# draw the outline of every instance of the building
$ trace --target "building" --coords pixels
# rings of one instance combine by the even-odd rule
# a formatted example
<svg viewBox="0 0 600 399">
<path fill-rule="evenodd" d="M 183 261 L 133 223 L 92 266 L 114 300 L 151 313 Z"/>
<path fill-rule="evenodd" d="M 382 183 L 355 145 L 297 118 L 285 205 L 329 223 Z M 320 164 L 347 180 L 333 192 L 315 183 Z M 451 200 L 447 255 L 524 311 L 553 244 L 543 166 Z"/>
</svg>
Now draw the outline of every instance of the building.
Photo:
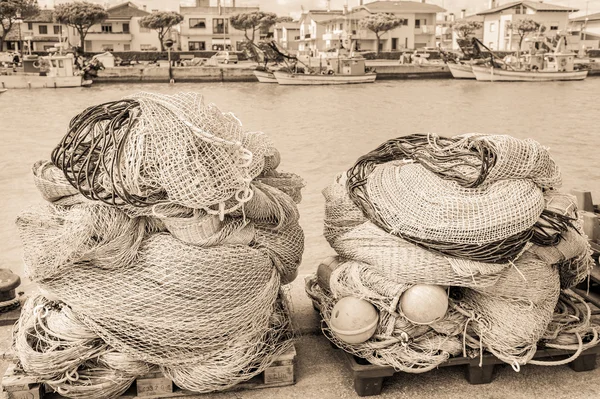
<svg viewBox="0 0 600 399">
<path fill-rule="evenodd" d="M 43 9 L 35 16 L 24 20 L 20 23 L 15 23 L 7 35 L 5 42 L 5 49 L 18 51 L 20 49 L 26 54 L 28 50 L 35 51 L 47 51 L 48 49 L 56 47 L 57 43 L 67 41 L 72 43 L 77 37 L 71 28 L 55 22 L 52 10 L 47 9 Z"/>
<path fill-rule="evenodd" d="M 381 35 L 380 34 L 379 51 L 396 51 L 406 49 L 414 49 L 426 47 L 434 47 L 436 43 L 436 24 L 437 14 L 446 10 L 436 5 L 423 2 L 403 1 L 376 1 L 364 4 L 362 0 L 358 0 L 360 4 L 343 15 L 325 22 L 326 26 L 326 33 L 324 37 L 327 48 L 333 48 L 348 40 L 356 40 L 359 49 L 377 51 L 377 42 L 375 33 L 365 28 L 360 27 L 359 21 L 369 15 L 379 13 L 391 13 L 404 21 L 400 26 Z"/>
<path fill-rule="evenodd" d="M 498 6 L 496 0 L 490 0 L 490 9 L 478 13 L 479 16 L 483 16 L 483 43 L 492 50 L 509 51 L 516 51 L 519 43 L 519 37 L 516 31 L 512 31 L 508 28 L 509 24 L 522 19 L 530 19 L 535 21 L 546 27 L 545 35 L 549 36 L 556 32 L 566 32 L 569 24 L 569 13 L 578 11 L 576 8 L 544 3 L 540 1 L 517 1 L 508 3 Z M 524 49 L 526 45 L 524 41 L 522 45 Z"/>
<path fill-rule="evenodd" d="M 318 52 L 326 49 L 326 39 L 323 37 L 326 32 L 326 26 L 323 22 L 332 20 L 332 18 L 339 17 L 343 14 L 343 10 L 310 10 L 302 14 L 299 21 L 299 34 L 300 38 L 299 40 L 298 49 L 301 54 L 307 54 L 311 53 L 315 56 Z"/>
<path fill-rule="evenodd" d="M 161 46 L 159 41 L 157 32 L 153 30 L 142 28 L 139 24 L 139 19 L 151 14 L 130 2 L 126 2 L 106 9 L 110 17 L 100 24 L 93 25 L 89 30 L 85 38 L 84 47 L 85 52 L 128 51 L 160 50 Z"/>
<path fill-rule="evenodd" d="M 283 48 L 292 51 L 298 50 L 300 37 L 300 26 L 298 22 L 284 22 L 282 23 L 277 23 L 274 27 L 274 34 L 273 39 Z"/>
<path fill-rule="evenodd" d="M 573 41 L 579 40 L 579 48 L 584 47 L 587 49 L 596 49 L 600 48 L 600 13 L 587 15 L 576 18 L 570 19 L 570 28 Z"/>
<path fill-rule="evenodd" d="M 245 40 L 245 32 L 233 28 L 230 23 L 230 18 L 234 15 L 241 13 L 260 11 L 258 7 L 236 7 L 235 0 L 230 0 L 227 7 L 220 2 L 213 6 L 209 0 L 196 0 L 196 5 L 192 7 L 180 6 L 180 13 L 183 15 L 184 19 L 180 26 L 181 44 L 181 50 L 186 51 L 217 50 L 241 50 L 241 45 Z"/>
</svg>

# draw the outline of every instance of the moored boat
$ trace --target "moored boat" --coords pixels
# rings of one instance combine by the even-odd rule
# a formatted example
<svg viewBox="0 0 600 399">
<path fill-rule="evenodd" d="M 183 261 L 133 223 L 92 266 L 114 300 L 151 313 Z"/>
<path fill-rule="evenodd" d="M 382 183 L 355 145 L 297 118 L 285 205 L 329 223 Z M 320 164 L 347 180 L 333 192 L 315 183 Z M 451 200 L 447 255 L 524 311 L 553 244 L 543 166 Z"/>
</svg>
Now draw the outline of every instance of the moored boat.
<svg viewBox="0 0 600 399">
<path fill-rule="evenodd" d="M 588 70 L 578 71 L 559 71 L 537 70 L 508 70 L 499 68 L 483 66 L 472 66 L 472 70 L 475 76 L 478 81 L 511 81 L 532 82 L 576 80 L 582 80 L 586 78 L 588 73 Z"/>
<path fill-rule="evenodd" d="M 274 75 L 273 72 L 270 71 L 254 70 L 253 73 L 257 78 L 260 83 L 278 83 L 277 80 Z"/>
<path fill-rule="evenodd" d="M 274 73 L 278 83 L 281 85 L 334 85 L 360 83 L 373 83 L 376 79 L 376 73 L 369 73 L 362 75 L 327 75 L 294 73 L 280 72 L 282 71 Z"/>
<path fill-rule="evenodd" d="M 0 75 L 0 88 L 4 89 L 13 88 L 62 88 L 88 86 L 93 82 L 89 80 L 84 80 L 83 73 L 78 73 L 74 67 L 74 59 L 72 56 L 58 55 L 42 57 L 33 65 L 39 69 L 40 73 L 19 73 L 8 75 Z"/>
<path fill-rule="evenodd" d="M 0 94 L 1 94 L 7 91 L 7 89 L 0 89 Z"/>
<path fill-rule="evenodd" d="M 368 71 L 365 66 L 365 59 L 361 57 L 345 57 L 343 58 L 332 58 L 328 60 L 328 69 L 318 73 L 304 73 L 275 71 L 274 75 L 280 85 L 335 85 L 346 84 L 373 83 L 376 79 L 377 74 L 373 71 Z"/>
<path fill-rule="evenodd" d="M 476 78 L 471 68 L 471 64 L 461 63 L 452 63 L 448 62 L 447 65 L 453 77 L 459 79 L 474 79 Z"/>
</svg>

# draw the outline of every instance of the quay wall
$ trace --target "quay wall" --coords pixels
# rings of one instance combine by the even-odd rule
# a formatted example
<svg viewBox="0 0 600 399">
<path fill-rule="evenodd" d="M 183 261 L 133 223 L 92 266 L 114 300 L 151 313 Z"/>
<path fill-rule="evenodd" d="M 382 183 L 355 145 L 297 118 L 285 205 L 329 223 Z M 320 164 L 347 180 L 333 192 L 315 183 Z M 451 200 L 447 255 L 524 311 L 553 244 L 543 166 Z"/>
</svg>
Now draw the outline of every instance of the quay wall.
<svg viewBox="0 0 600 399">
<path fill-rule="evenodd" d="M 129 82 L 169 82 L 171 77 L 178 82 L 255 82 L 256 78 L 253 74 L 253 67 L 241 66 L 233 66 L 213 67 L 207 66 L 175 67 L 171 68 L 171 76 L 167 67 L 147 66 L 105 68 L 98 72 L 98 76 L 94 78 L 94 83 Z M 386 63 L 369 63 L 368 66 L 373 67 L 378 75 L 376 80 L 401 79 L 417 79 L 452 78 L 450 71 L 445 64 L 425 65 Z M 600 62 L 595 62 L 590 64 L 589 76 L 600 76 Z"/>
</svg>

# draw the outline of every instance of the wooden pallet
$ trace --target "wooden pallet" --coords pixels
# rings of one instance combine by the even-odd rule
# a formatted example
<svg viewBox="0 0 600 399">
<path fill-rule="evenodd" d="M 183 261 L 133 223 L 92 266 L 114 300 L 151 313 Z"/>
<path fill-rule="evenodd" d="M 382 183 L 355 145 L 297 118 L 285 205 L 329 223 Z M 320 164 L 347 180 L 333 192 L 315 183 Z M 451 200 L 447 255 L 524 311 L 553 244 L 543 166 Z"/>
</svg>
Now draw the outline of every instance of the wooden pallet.
<svg viewBox="0 0 600 399">
<path fill-rule="evenodd" d="M 296 353 L 295 346 L 280 356 L 262 373 L 257 376 L 230 389 L 231 390 L 258 389 L 285 386 L 295 384 Z M 195 396 L 200 394 L 179 388 L 168 378 L 159 372 L 138 377 L 135 382 L 120 398 L 125 399 L 143 399 L 174 398 Z M 7 393 L 8 399 L 53 399 L 64 398 L 42 383 L 39 378 L 29 376 L 17 370 L 13 362 L 6 371 L 2 380 L 2 388 Z"/>
<path fill-rule="evenodd" d="M 385 378 L 402 373 L 389 366 L 377 366 L 370 363 L 349 353 L 344 352 L 347 364 L 353 376 L 355 390 L 358 396 L 372 396 L 380 394 Z M 487 384 L 492 382 L 495 365 L 506 364 L 491 354 L 484 354 L 481 367 L 479 367 L 480 358 L 455 357 L 450 359 L 438 367 L 459 366 L 464 366 L 465 377 L 470 384 Z M 595 369 L 597 356 L 600 351 L 600 346 L 596 346 L 581 353 L 578 358 L 568 364 L 576 372 L 589 371 Z M 540 348 L 533 359 L 542 359 L 553 360 L 564 359 L 574 352 L 564 350 Z"/>
</svg>

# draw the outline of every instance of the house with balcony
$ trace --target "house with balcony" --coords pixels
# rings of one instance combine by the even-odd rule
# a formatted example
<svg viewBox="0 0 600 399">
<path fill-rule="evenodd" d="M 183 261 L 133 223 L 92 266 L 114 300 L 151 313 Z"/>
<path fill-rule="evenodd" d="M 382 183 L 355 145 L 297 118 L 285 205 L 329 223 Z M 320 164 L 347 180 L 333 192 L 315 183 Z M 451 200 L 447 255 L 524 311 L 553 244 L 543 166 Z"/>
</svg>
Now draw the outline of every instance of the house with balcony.
<svg viewBox="0 0 600 399">
<path fill-rule="evenodd" d="M 298 51 L 302 54 L 307 55 L 311 53 L 316 56 L 319 52 L 327 49 L 326 43 L 328 39 L 325 38 L 327 24 L 325 22 L 342 16 L 343 12 L 342 10 L 310 10 L 307 12 L 302 14 L 299 21 L 299 38 Z"/>
<path fill-rule="evenodd" d="M 348 40 L 356 41 L 359 50 L 369 50 L 376 51 L 377 42 L 375 33 L 360 26 L 360 20 L 371 14 L 384 13 L 390 13 L 403 20 L 401 26 L 380 35 L 379 51 L 395 51 L 407 49 L 415 49 L 425 47 L 434 47 L 436 43 L 436 24 L 437 14 L 446 10 L 436 5 L 423 2 L 403 1 L 376 1 L 364 4 L 360 1 L 359 5 L 353 8 L 345 14 L 322 22 L 326 27 L 326 33 L 323 37 L 329 48 L 333 48 Z"/>
<path fill-rule="evenodd" d="M 596 49 L 600 48 L 600 13 L 596 13 L 594 14 L 586 15 L 570 19 L 570 25 L 571 41 L 577 42 L 579 50 L 584 47 L 587 49 Z"/>
<path fill-rule="evenodd" d="M 241 46 L 245 39 L 244 31 L 238 30 L 233 28 L 230 23 L 230 18 L 234 15 L 242 13 L 259 11 L 258 7 L 237 7 L 235 0 L 230 0 L 224 4 L 218 1 L 216 5 L 211 5 L 211 0 L 196 0 L 196 4 L 190 7 L 184 6 L 180 6 L 180 14 L 185 18 L 180 26 L 181 50 L 186 51 L 223 50 L 241 50 Z M 260 34 L 258 31 L 256 39 L 260 38 Z"/>
<path fill-rule="evenodd" d="M 281 23 L 277 23 L 274 27 L 273 32 L 273 39 L 283 48 L 289 51 L 297 51 L 298 49 L 300 38 L 300 26 L 298 22 L 285 22 Z"/>
<path fill-rule="evenodd" d="M 35 51 L 46 51 L 51 48 L 55 47 L 57 43 L 68 41 L 70 44 L 79 39 L 75 35 L 74 30 L 65 25 L 55 22 L 52 10 L 48 9 L 42 9 L 37 15 L 26 19 L 19 23 L 15 23 L 7 35 L 5 42 L 5 49 L 18 51 L 20 49 L 26 54 L 28 50 Z"/>
<path fill-rule="evenodd" d="M 523 19 L 530 19 L 535 21 L 544 26 L 546 29 L 544 34 L 549 37 L 559 32 L 566 33 L 569 26 L 569 13 L 579 11 L 576 8 L 546 3 L 539 1 L 517 1 L 508 3 L 498 6 L 496 0 L 490 0 L 489 9 L 476 14 L 483 17 L 483 43 L 491 49 L 502 51 L 516 51 L 519 44 L 519 36 L 516 31 L 509 28 L 510 24 Z M 522 50 L 527 48 L 525 40 L 522 44 Z"/>
<path fill-rule="evenodd" d="M 99 24 L 93 25 L 89 30 L 85 38 L 84 46 L 84 50 L 88 52 L 124 51 L 160 50 L 161 46 L 159 41 L 157 32 L 153 30 L 142 28 L 139 24 L 139 20 L 150 13 L 138 7 L 130 2 L 128 2 L 108 8 L 107 12 L 109 16 L 106 20 Z"/>
</svg>

